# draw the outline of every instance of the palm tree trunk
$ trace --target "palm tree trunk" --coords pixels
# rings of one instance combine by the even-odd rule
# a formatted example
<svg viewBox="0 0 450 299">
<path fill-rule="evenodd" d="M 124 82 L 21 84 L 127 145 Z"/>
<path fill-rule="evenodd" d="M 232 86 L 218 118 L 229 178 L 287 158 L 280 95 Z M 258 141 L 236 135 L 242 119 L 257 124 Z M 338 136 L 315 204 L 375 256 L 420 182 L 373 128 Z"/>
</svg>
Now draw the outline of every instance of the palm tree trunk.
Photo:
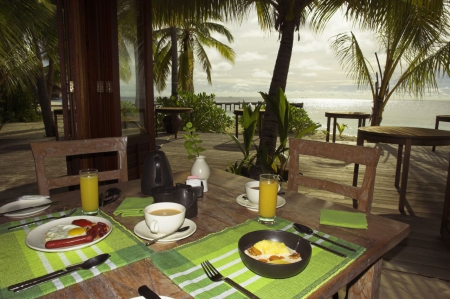
<svg viewBox="0 0 450 299">
<path fill-rule="evenodd" d="M 53 97 L 53 86 L 54 68 L 54 62 L 52 58 L 49 58 L 48 61 L 49 62 L 48 66 L 47 83 L 47 87 L 48 99 L 51 101 Z"/>
<path fill-rule="evenodd" d="M 178 50 L 177 43 L 177 31 L 176 27 L 170 27 L 171 39 L 171 55 L 172 57 L 171 61 L 172 65 L 172 96 L 176 96 L 177 95 L 178 83 L 178 53 L 177 48 Z"/>
<path fill-rule="evenodd" d="M 55 124 L 53 120 L 50 102 L 49 97 L 48 99 L 47 84 L 46 79 L 42 62 L 42 57 L 39 50 L 39 46 L 38 42 L 33 35 L 33 39 L 36 49 L 36 56 L 39 60 L 41 62 L 39 68 L 39 75 L 36 80 L 36 86 L 38 94 L 38 101 L 40 106 L 44 124 L 45 131 L 47 137 L 52 137 L 56 136 L 55 129 Z"/>
<path fill-rule="evenodd" d="M 283 91 L 285 91 L 289 68 L 292 52 L 295 27 L 294 20 L 285 22 L 279 48 L 269 91 L 269 96 L 274 97 L 276 96 L 278 88 L 282 88 Z M 275 152 L 277 139 L 277 119 L 273 111 L 266 107 L 262 129 L 260 133 L 260 146 L 264 144 L 267 146 L 268 154 L 272 156 Z"/>
</svg>

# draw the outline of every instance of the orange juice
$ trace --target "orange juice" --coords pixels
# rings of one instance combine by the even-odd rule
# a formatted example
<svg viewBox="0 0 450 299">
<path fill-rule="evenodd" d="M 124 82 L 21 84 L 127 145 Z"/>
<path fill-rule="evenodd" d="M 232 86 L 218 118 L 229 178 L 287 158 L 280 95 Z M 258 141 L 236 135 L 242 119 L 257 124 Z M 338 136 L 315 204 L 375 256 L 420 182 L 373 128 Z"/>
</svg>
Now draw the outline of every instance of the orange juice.
<svg viewBox="0 0 450 299">
<path fill-rule="evenodd" d="M 278 181 L 273 181 L 267 180 L 269 181 L 260 181 L 259 200 L 259 216 L 266 218 L 271 218 L 275 217 L 276 211 L 277 198 L 278 188 Z"/>
<path fill-rule="evenodd" d="M 90 168 L 89 171 L 85 170 L 80 170 L 80 186 L 81 198 L 82 210 L 83 214 L 93 215 L 98 213 L 99 206 L 98 191 L 98 174 L 96 170 L 94 172 Z"/>
</svg>

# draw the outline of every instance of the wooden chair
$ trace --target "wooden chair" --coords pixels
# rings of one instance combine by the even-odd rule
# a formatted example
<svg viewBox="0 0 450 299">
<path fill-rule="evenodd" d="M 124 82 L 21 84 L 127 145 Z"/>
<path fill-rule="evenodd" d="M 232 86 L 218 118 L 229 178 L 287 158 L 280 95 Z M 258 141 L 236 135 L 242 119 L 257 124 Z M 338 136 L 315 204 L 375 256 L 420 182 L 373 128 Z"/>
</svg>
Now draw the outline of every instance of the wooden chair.
<svg viewBox="0 0 450 299">
<path fill-rule="evenodd" d="M 305 186 L 320 189 L 347 196 L 353 199 L 353 206 L 362 212 L 370 213 L 373 195 L 376 170 L 381 152 L 381 150 L 376 148 L 371 148 L 353 145 L 341 144 L 298 139 L 289 139 L 290 158 L 289 163 L 288 189 L 293 190 L 298 192 L 298 186 Z M 360 187 L 356 187 L 356 181 L 352 182 L 354 186 L 338 183 L 327 179 L 310 177 L 299 173 L 299 155 L 319 157 L 350 163 L 365 165 L 365 171 L 363 180 Z"/>
<path fill-rule="evenodd" d="M 84 140 L 54 141 L 30 143 L 35 162 L 36 175 L 38 183 L 39 194 L 44 195 L 50 195 L 50 189 L 79 185 L 79 175 L 71 175 L 53 178 L 48 177 L 45 170 L 45 159 L 53 157 L 66 157 L 102 153 L 117 152 L 117 159 L 118 170 L 99 171 L 99 181 L 117 180 L 120 182 L 128 181 L 127 158 L 126 154 L 127 144 L 127 137 L 111 137 L 107 138 L 89 139 Z"/>
</svg>

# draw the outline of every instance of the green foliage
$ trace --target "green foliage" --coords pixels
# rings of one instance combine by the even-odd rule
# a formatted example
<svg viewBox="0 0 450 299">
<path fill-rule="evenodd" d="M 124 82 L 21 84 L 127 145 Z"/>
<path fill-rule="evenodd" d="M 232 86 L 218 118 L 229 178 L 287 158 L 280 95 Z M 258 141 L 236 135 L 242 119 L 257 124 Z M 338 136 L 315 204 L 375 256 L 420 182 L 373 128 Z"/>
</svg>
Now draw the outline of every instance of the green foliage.
<svg viewBox="0 0 450 299">
<path fill-rule="evenodd" d="M 0 99 L 0 123 L 2 124 L 8 122 L 34 122 L 39 121 L 43 118 L 37 111 L 37 104 L 36 99 L 31 91 L 27 91 L 19 87 L 12 94 L 4 93 Z M 0 94 L 2 93 L 0 90 Z"/>
<path fill-rule="evenodd" d="M 121 115 L 124 116 L 135 116 L 139 115 L 139 112 L 135 105 L 130 101 L 122 101 L 120 102 L 121 106 Z"/>
<path fill-rule="evenodd" d="M 298 108 L 294 106 L 290 105 L 289 106 L 289 121 L 288 132 L 291 133 L 297 134 L 303 131 L 308 128 L 310 128 L 315 125 L 317 125 L 311 119 L 303 108 Z"/>
<path fill-rule="evenodd" d="M 213 133 L 223 133 L 227 131 L 225 130 L 233 125 L 233 121 L 230 117 L 226 115 L 225 111 L 216 105 L 214 101 L 215 97 L 215 94 L 208 95 L 205 93 L 194 94 L 194 93 L 180 91 L 178 96 L 164 97 L 157 97 L 156 102 L 157 106 L 176 107 L 188 107 L 193 108 L 192 119 L 192 125 L 199 131 Z M 190 121 L 191 117 L 189 114 L 181 114 L 182 122 L 186 123 Z M 158 119 L 158 123 L 161 123 L 162 117 L 161 115 L 161 119 Z"/>
<path fill-rule="evenodd" d="M 342 137 L 342 134 L 345 129 L 346 128 L 347 128 L 349 127 L 345 124 L 340 125 L 340 124 L 336 122 L 336 126 L 338 130 L 339 134 L 339 137 Z"/>
<path fill-rule="evenodd" d="M 199 134 L 195 133 L 196 129 L 195 128 L 191 122 L 188 122 L 183 128 L 183 130 L 187 133 L 183 134 L 185 139 L 184 146 L 188 154 L 188 160 L 194 159 L 195 157 L 199 156 L 201 152 L 205 151 L 205 148 L 201 147 L 199 144 L 203 142 L 200 138 Z"/>
<path fill-rule="evenodd" d="M 244 100 L 243 105 L 243 110 L 242 123 L 244 130 L 243 134 L 244 142 L 243 144 L 237 139 L 235 135 L 229 133 L 229 135 L 232 139 L 239 147 L 245 158 L 234 163 L 235 164 L 230 163 L 230 165 L 226 170 L 233 173 L 237 174 L 241 174 L 244 166 L 248 169 L 252 166 L 253 162 L 256 157 L 255 155 L 250 153 L 251 148 L 254 136 L 258 121 L 259 113 L 262 103 L 257 103 L 254 112 L 251 106 L 247 105 Z"/>
</svg>

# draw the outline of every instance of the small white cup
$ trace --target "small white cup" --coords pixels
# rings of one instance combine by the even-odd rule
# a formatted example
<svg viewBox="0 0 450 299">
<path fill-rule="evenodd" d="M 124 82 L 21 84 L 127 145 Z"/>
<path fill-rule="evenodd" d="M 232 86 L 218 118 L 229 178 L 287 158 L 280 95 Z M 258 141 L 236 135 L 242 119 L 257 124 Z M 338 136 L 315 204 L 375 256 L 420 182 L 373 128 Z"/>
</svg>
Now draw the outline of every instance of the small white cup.
<svg viewBox="0 0 450 299">
<path fill-rule="evenodd" d="M 163 234 L 168 234 L 173 232 L 179 229 L 182 225 L 185 219 L 185 214 L 186 210 L 184 206 L 180 204 L 176 203 L 168 202 L 162 202 L 160 203 L 155 203 L 148 206 L 144 209 L 145 222 L 149 228 L 152 233 Z M 174 210 L 179 212 L 171 215 L 163 215 L 165 210 Z M 156 210 L 157 215 L 153 214 Z"/>
<path fill-rule="evenodd" d="M 256 205 L 259 205 L 259 181 L 250 181 L 245 184 L 245 188 L 247 199 L 252 203 Z M 278 185 L 278 192 L 280 189 L 280 185 Z"/>
</svg>

